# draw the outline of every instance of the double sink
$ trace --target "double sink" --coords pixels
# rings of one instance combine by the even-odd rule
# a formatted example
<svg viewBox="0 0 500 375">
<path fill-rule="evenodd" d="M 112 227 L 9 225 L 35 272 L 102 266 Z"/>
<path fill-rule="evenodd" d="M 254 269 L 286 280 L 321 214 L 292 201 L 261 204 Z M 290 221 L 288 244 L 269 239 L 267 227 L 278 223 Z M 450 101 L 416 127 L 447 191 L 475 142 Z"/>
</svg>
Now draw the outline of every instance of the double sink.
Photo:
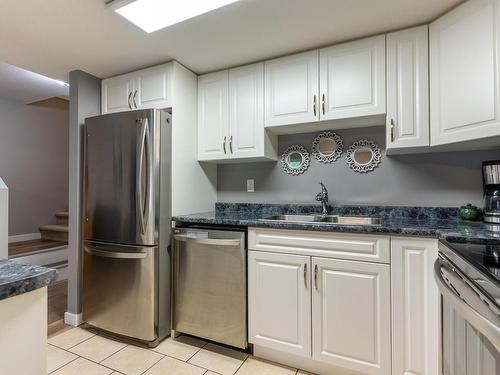
<svg viewBox="0 0 500 375">
<path fill-rule="evenodd" d="M 316 223 L 338 225 L 380 225 L 380 218 L 376 217 L 362 216 L 351 216 L 329 215 L 310 215 L 288 214 L 278 214 L 260 219 L 262 221 L 280 222 L 301 223 Z"/>
</svg>

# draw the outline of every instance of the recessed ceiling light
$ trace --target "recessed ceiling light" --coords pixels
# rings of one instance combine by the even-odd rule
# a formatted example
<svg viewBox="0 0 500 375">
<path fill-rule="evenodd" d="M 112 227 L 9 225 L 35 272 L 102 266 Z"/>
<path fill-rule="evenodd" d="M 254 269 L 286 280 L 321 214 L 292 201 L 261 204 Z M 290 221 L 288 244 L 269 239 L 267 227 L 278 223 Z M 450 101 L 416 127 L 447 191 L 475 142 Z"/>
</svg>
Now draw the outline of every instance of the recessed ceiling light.
<svg viewBox="0 0 500 375">
<path fill-rule="evenodd" d="M 225 6 L 240 0 L 131 0 L 115 0 L 108 3 L 115 11 L 148 33 L 150 33 L 166 27 Z"/>
</svg>

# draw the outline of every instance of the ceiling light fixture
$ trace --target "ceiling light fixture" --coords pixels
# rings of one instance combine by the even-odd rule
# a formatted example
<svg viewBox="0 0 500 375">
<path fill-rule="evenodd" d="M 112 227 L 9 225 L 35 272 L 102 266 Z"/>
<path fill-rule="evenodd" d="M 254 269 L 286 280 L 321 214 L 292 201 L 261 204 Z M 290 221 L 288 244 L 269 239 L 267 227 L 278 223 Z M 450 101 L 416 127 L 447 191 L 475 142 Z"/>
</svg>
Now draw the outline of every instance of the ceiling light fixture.
<svg viewBox="0 0 500 375">
<path fill-rule="evenodd" d="M 235 2 L 240 0 L 131 0 L 111 0 L 106 3 L 119 14 L 148 33 L 153 32 L 183 21 L 214 10 Z"/>
</svg>

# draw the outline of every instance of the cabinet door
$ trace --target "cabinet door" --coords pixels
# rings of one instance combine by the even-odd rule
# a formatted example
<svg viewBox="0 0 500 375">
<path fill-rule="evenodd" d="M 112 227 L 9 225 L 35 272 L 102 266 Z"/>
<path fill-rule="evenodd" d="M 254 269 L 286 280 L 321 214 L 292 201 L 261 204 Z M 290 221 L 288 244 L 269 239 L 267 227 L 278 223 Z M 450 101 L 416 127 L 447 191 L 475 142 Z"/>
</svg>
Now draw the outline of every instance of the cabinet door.
<svg viewBox="0 0 500 375">
<path fill-rule="evenodd" d="M 262 156 L 264 155 L 264 74 L 263 63 L 260 63 L 252 65 L 229 70 L 229 151 L 232 158 L 240 158 Z"/>
<path fill-rule="evenodd" d="M 314 291 L 312 295 L 313 359 L 367 374 L 387 375 L 391 373 L 390 288 L 390 265 L 320 258 L 312 257 Z"/>
<path fill-rule="evenodd" d="M 170 84 L 170 72 L 171 64 L 140 71 L 134 74 L 136 82 L 134 93 L 132 100 L 136 108 L 164 108 L 171 105 Z"/>
<path fill-rule="evenodd" d="M 198 160 L 210 160 L 225 159 L 229 157 L 228 148 L 228 134 L 229 122 L 228 115 L 229 111 L 228 94 L 228 70 L 209 74 L 198 77 Z"/>
<path fill-rule="evenodd" d="M 428 25 L 392 33 L 387 35 L 387 148 L 400 148 L 426 146 L 430 146 L 429 133 L 429 98 L 428 75 Z"/>
<path fill-rule="evenodd" d="M 475 0 L 466 2 L 430 25 L 430 97 L 431 145 L 439 145 L 500 135 L 499 54 L 500 33 L 498 0 Z"/>
<path fill-rule="evenodd" d="M 127 111 L 132 109 L 132 97 L 134 89 L 134 80 L 130 75 L 126 75 L 102 80 L 102 96 L 101 100 L 102 104 L 102 114 L 117 112 Z"/>
<path fill-rule="evenodd" d="M 439 375 L 440 329 L 440 313 L 439 292 L 433 276 L 433 266 L 438 254 L 437 240 L 432 239 L 393 238 L 391 244 L 392 317 L 393 349 L 393 375 L 415 374 L 430 375 Z"/>
<path fill-rule="evenodd" d="M 318 83 L 318 51 L 315 50 L 265 62 L 265 126 L 273 126 L 311 122 L 319 120 Z"/>
<path fill-rule="evenodd" d="M 320 50 L 320 77 L 321 109 L 320 116 L 322 120 L 327 120 L 385 114 L 386 110 L 385 89 L 385 35 L 384 35 L 347 43 L 325 48 Z"/>
<path fill-rule="evenodd" d="M 307 357 L 311 357 L 311 294 L 310 271 L 310 257 L 294 255 L 248 251 L 248 272 L 249 342 L 258 345 L 282 351 L 288 353 Z"/>
</svg>

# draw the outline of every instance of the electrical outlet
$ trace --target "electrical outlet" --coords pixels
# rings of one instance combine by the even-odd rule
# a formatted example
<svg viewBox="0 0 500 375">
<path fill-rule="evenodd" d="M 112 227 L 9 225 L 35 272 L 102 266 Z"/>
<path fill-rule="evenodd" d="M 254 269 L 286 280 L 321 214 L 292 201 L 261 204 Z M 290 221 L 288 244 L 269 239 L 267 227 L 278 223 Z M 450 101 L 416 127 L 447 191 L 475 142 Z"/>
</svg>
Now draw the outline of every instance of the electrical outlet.
<svg viewBox="0 0 500 375">
<path fill-rule="evenodd" d="M 255 192 L 254 185 L 254 179 L 247 179 L 247 192 Z"/>
</svg>

